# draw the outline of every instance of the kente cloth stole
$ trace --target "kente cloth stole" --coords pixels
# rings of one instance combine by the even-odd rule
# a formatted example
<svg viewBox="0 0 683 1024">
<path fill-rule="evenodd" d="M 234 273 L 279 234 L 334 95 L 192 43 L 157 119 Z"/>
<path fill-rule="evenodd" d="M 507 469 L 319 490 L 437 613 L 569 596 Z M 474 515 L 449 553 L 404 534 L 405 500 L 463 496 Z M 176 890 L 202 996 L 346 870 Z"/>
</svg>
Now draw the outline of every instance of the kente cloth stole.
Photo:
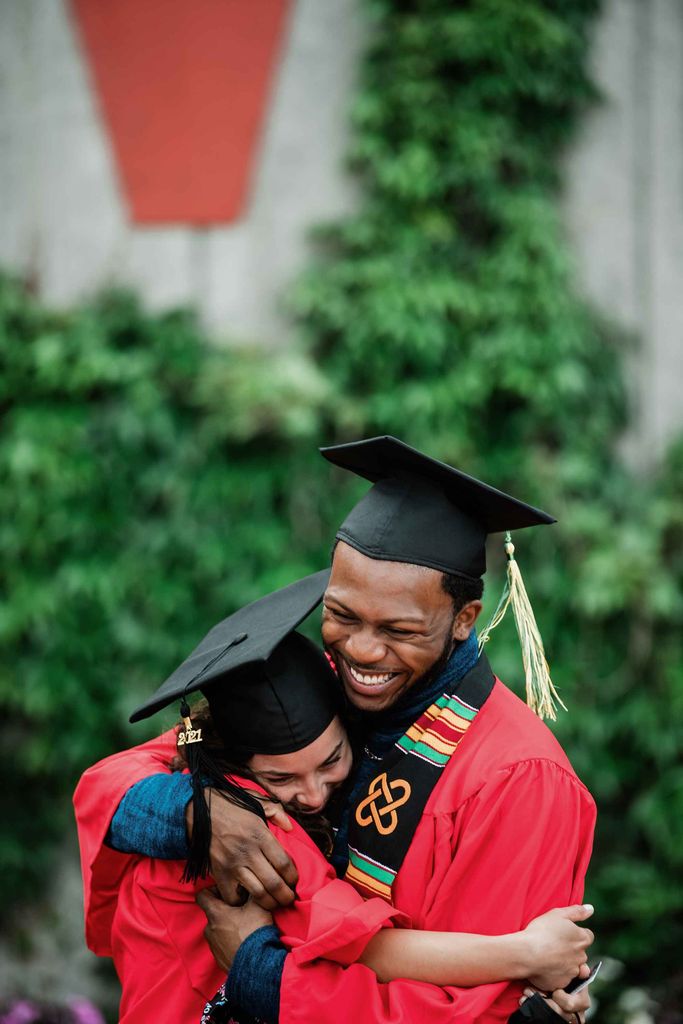
<svg viewBox="0 0 683 1024">
<path fill-rule="evenodd" d="M 378 764 L 376 773 L 352 814 L 349 827 L 349 862 L 345 877 L 365 896 L 380 896 L 391 903 L 393 883 L 407 852 L 430 795 L 444 768 L 455 754 L 458 746 L 491 692 L 495 679 L 485 655 L 481 655 L 476 664 L 456 685 L 457 693 L 440 695 L 422 714 Z"/>
</svg>

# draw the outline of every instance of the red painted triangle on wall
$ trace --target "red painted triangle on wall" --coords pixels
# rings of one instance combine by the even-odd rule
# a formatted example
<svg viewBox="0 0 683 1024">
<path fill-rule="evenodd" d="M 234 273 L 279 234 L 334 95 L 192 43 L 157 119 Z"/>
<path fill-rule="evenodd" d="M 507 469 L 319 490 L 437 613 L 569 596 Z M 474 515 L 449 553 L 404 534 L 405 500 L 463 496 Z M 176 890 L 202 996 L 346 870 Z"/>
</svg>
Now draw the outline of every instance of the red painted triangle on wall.
<svg viewBox="0 0 683 1024">
<path fill-rule="evenodd" d="M 81 36 L 132 220 L 137 223 L 186 223 L 200 225 L 234 221 L 245 208 L 272 81 L 282 47 L 291 0 L 69 0 Z"/>
</svg>

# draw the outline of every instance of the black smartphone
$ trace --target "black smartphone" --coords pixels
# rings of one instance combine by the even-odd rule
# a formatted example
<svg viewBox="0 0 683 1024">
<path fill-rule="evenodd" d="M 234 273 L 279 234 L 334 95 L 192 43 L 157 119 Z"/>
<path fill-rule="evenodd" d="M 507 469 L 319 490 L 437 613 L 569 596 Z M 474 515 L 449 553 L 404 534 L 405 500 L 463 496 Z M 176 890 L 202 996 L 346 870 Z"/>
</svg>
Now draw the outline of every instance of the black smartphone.
<svg viewBox="0 0 683 1024">
<path fill-rule="evenodd" d="M 542 997 L 538 992 L 524 1001 L 524 1003 L 508 1018 L 508 1024 L 556 1024 L 565 1020 L 549 1006 L 546 998 Z M 595 979 L 602 965 L 600 960 L 591 970 L 590 974 L 584 979 L 576 978 L 566 986 L 564 991 L 569 993 L 581 991 Z"/>
<path fill-rule="evenodd" d="M 565 987 L 564 991 L 569 994 L 579 992 L 583 990 L 593 982 L 602 966 L 602 961 L 599 961 L 591 970 L 589 975 L 583 979 L 579 977 L 575 978 Z"/>
</svg>

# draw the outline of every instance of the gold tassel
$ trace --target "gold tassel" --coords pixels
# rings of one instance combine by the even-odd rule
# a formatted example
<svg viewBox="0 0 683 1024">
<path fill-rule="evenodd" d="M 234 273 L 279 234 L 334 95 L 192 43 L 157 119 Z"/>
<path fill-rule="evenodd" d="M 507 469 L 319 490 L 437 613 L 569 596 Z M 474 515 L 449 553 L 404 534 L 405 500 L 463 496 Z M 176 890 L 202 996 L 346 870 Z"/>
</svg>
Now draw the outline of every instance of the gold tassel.
<svg viewBox="0 0 683 1024">
<path fill-rule="evenodd" d="M 505 536 L 505 550 L 508 558 L 507 565 L 506 582 L 498 605 L 490 621 L 479 637 L 479 651 L 482 651 L 492 632 L 504 618 L 507 608 L 511 605 L 520 641 L 525 672 L 527 704 L 540 717 L 556 720 L 555 700 L 566 711 L 567 709 L 553 685 L 540 634 L 518 564 L 514 557 L 515 548 L 508 531 Z"/>
</svg>

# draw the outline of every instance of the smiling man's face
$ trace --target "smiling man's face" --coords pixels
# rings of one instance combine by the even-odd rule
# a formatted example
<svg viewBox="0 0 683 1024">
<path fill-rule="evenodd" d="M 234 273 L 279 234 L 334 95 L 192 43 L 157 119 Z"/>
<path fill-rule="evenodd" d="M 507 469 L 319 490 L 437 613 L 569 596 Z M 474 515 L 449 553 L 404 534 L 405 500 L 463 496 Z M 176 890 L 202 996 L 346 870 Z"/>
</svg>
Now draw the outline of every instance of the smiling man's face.
<svg viewBox="0 0 683 1024">
<path fill-rule="evenodd" d="M 355 706 L 364 711 L 380 711 L 390 706 L 447 657 L 457 642 L 467 639 L 481 608 L 480 601 L 469 602 L 456 616 L 452 599 L 443 589 L 441 571 L 417 565 L 371 559 L 341 541 L 335 550 L 330 581 L 324 597 L 322 633 L 324 643 L 337 664 L 346 695 Z"/>
</svg>

